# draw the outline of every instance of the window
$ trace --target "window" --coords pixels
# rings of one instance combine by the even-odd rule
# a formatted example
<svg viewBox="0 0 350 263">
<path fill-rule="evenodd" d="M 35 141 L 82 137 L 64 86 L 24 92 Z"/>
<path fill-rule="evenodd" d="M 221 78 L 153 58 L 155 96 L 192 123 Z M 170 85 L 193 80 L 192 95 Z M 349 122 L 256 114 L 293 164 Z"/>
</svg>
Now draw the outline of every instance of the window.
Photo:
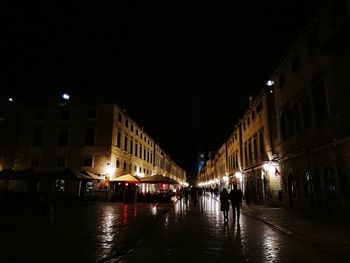
<svg viewBox="0 0 350 263">
<path fill-rule="evenodd" d="M 93 162 L 93 158 L 89 157 L 90 158 L 85 158 L 83 161 L 83 166 L 86 167 L 92 167 Z"/>
<path fill-rule="evenodd" d="M 119 168 L 120 166 L 120 162 L 117 158 L 116 160 L 116 168 Z"/>
<path fill-rule="evenodd" d="M 264 137 L 263 133 L 260 133 L 259 136 L 259 142 L 260 152 L 261 156 L 264 156 L 265 154 Z"/>
<path fill-rule="evenodd" d="M 118 113 L 118 122 L 122 123 L 120 122 L 122 122 L 122 117 L 121 113 Z"/>
<path fill-rule="evenodd" d="M 85 145 L 87 146 L 91 146 L 95 144 L 95 130 L 94 128 L 90 128 L 85 130 Z"/>
<path fill-rule="evenodd" d="M 309 100 L 307 97 L 303 99 L 301 103 L 302 117 L 303 129 L 306 129 L 311 127 L 311 122 L 309 106 Z"/>
<path fill-rule="evenodd" d="M 38 130 L 36 130 L 35 132 L 34 130 L 33 137 L 33 141 L 32 143 L 33 147 L 41 147 L 42 145 L 43 135 L 42 131 Z"/>
<path fill-rule="evenodd" d="M 55 191 L 58 192 L 64 192 L 65 190 L 65 182 L 66 184 L 65 180 L 56 180 L 55 183 Z"/>
<path fill-rule="evenodd" d="M 138 145 L 139 144 L 135 143 L 135 148 L 134 155 L 137 156 L 138 154 Z"/>
<path fill-rule="evenodd" d="M 94 108 L 87 108 L 86 111 L 86 118 L 89 119 L 96 119 L 97 113 L 96 114 L 96 109 Z"/>
<path fill-rule="evenodd" d="M 130 154 L 133 154 L 133 141 L 131 138 L 130 143 Z"/>
<path fill-rule="evenodd" d="M 65 168 L 66 166 L 66 160 L 64 159 L 57 159 L 56 166 L 58 168 Z"/>
<path fill-rule="evenodd" d="M 126 171 L 127 167 L 127 163 L 125 161 L 123 165 L 123 170 Z"/>
<path fill-rule="evenodd" d="M 248 148 L 249 154 L 248 152 L 249 156 L 249 160 L 253 159 L 252 158 L 252 142 L 248 142 Z"/>
<path fill-rule="evenodd" d="M 236 152 L 235 163 L 236 161 L 236 168 L 238 168 L 238 152 Z"/>
<path fill-rule="evenodd" d="M 256 161 L 258 157 L 257 140 L 257 134 L 254 135 L 253 143 L 254 157 Z"/>
<path fill-rule="evenodd" d="M 134 129 L 134 125 L 131 125 L 131 130 L 133 133 Z"/>
<path fill-rule="evenodd" d="M 150 157 L 150 153 L 151 152 L 147 151 L 147 162 L 150 162 L 149 157 Z"/>
<path fill-rule="evenodd" d="M 128 137 L 126 136 L 124 136 L 124 151 L 127 151 L 128 147 Z"/>
<path fill-rule="evenodd" d="M 143 157 L 144 160 L 146 160 L 146 148 L 144 148 Z"/>
<path fill-rule="evenodd" d="M 301 119 L 299 103 L 296 103 L 293 108 L 293 112 L 295 124 L 295 128 L 297 134 L 298 133 L 302 130 L 301 123 Z"/>
<path fill-rule="evenodd" d="M 129 123 L 128 119 L 125 119 L 125 127 L 128 128 L 129 127 Z"/>
<path fill-rule="evenodd" d="M 31 162 L 31 168 L 38 168 L 39 166 L 39 159 L 32 159 Z"/>
<path fill-rule="evenodd" d="M 120 148 L 121 148 L 121 133 L 119 130 L 117 133 L 117 147 Z"/>
<path fill-rule="evenodd" d="M 86 182 L 86 187 L 85 191 L 88 192 L 92 192 L 93 190 L 93 182 Z"/>
<path fill-rule="evenodd" d="M 293 115 L 291 109 L 288 109 L 287 112 L 287 116 L 286 114 L 287 120 L 288 134 L 287 134 L 289 138 L 293 137 L 294 135 L 294 130 Z"/>
<path fill-rule="evenodd" d="M 255 118 L 255 111 L 252 111 L 252 120 L 256 119 Z"/>
<path fill-rule="evenodd" d="M 139 158 L 142 159 L 142 146 L 140 143 L 139 152 Z"/>
<path fill-rule="evenodd" d="M 247 148 L 247 143 L 245 143 L 244 146 L 244 152 L 245 162 L 248 162 Z"/>
<path fill-rule="evenodd" d="M 306 171 L 304 174 L 304 180 L 303 184 L 304 188 L 304 196 L 305 198 L 309 198 L 311 194 L 311 186 L 312 188 L 311 179 L 312 179 L 310 171 Z"/>
<path fill-rule="evenodd" d="M 136 135 L 138 135 L 138 129 L 136 129 Z"/>
<path fill-rule="evenodd" d="M 66 109 L 64 110 L 62 110 L 61 113 L 61 120 L 69 120 L 71 115 L 71 114 L 70 110 Z"/>
<path fill-rule="evenodd" d="M 321 80 L 314 84 L 312 89 L 314 105 L 315 117 L 316 122 L 320 122 L 327 118 L 328 116 L 328 111 L 327 98 L 325 80 Z"/>
<path fill-rule="evenodd" d="M 59 131 L 58 138 L 58 146 L 68 146 L 69 132 L 69 130 L 67 129 L 63 129 Z"/>
</svg>

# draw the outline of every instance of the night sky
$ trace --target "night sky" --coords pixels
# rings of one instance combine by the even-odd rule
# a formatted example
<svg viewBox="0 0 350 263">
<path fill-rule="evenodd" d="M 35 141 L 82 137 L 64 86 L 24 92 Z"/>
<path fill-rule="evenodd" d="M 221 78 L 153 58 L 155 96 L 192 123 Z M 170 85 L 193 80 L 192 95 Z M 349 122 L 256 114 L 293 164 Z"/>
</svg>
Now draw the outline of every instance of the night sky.
<svg viewBox="0 0 350 263">
<path fill-rule="evenodd" d="M 206 3 L 171 2 L 153 3 L 146 1 L 140 6 L 107 5 L 96 1 L 58 1 L 39 2 L 27 1 L 10 1 L 0 4 L 3 30 L 0 43 L 1 55 L 1 97 L 12 95 L 18 100 L 34 103 L 54 102 L 63 91 L 69 91 L 74 102 L 116 102 L 126 109 L 129 115 L 147 131 L 172 157 L 176 162 L 188 171 L 196 170 L 197 151 L 216 151 L 229 135 L 238 119 L 246 110 L 249 96 L 258 91 L 273 73 L 286 51 L 305 24 L 305 15 L 314 12 L 310 1 L 301 0 L 271 1 L 233 1 L 234 5 L 226 5 L 214 1 Z"/>
</svg>

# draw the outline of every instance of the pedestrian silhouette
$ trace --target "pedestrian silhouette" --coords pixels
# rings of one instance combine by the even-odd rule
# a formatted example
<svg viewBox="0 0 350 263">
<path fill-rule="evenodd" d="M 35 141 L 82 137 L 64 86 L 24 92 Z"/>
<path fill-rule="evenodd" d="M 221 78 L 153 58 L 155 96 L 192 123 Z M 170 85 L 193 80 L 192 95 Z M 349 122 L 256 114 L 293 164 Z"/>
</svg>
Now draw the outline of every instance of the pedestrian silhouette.
<svg viewBox="0 0 350 263">
<path fill-rule="evenodd" d="M 222 213 L 223 212 L 225 222 L 227 220 L 228 220 L 229 203 L 229 196 L 228 192 L 226 188 L 223 188 L 223 189 L 220 195 L 221 209 Z"/>
<path fill-rule="evenodd" d="M 237 214 L 237 218 L 239 221 L 240 215 L 240 206 L 242 202 L 242 199 L 243 195 L 241 190 L 239 189 L 237 189 L 237 185 L 234 185 L 234 187 L 230 192 L 230 197 L 233 210 L 233 218 L 235 221 L 236 217 L 236 212 Z"/>
</svg>

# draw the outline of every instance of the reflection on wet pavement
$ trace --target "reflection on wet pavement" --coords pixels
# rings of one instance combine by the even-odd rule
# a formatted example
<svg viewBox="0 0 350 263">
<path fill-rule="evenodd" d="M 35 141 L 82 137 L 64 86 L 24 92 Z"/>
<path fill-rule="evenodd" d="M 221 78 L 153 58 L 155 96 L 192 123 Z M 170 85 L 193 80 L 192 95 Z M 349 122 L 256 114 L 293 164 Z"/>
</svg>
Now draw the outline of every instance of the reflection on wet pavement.
<svg viewBox="0 0 350 263">
<path fill-rule="evenodd" d="M 239 222 L 232 220 L 232 209 L 229 215 L 229 221 L 225 223 L 220 208 L 220 204 L 216 199 L 209 197 L 202 197 L 195 208 L 189 199 L 187 203 L 183 200 L 178 202 L 163 224 L 159 224 L 158 228 L 154 230 L 148 240 L 140 247 L 127 257 L 126 262 L 156 262 L 161 260 L 167 262 L 319 262 L 337 262 L 333 258 L 315 249 L 279 233 L 261 222 L 242 214 Z"/>
<path fill-rule="evenodd" d="M 161 204 L 155 207 L 150 204 L 99 203 L 92 205 L 78 206 L 56 209 L 55 214 L 55 222 L 46 224 L 42 218 L 40 207 L 7 207 L 3 208 L 4 213 L 0 220 L 1 224 L 9 227 L 1 232 L 2 243 L 2 262 L 91 262 L 102 261 L 109 258 L 118 252 L 122 247 L 136 239 L 151 227 L 160 214 L 164 214 L 169 209 L 169 205 Z"/>
</svg>

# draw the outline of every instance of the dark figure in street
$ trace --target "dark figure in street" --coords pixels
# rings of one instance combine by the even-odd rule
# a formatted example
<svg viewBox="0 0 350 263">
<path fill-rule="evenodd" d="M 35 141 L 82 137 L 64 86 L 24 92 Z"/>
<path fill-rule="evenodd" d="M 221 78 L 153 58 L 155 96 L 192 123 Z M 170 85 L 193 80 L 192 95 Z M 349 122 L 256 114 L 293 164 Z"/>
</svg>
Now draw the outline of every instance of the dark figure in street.
<svg viewBox="0 0 350 263">
<path fill-rule="evenodd" d="M 229 203 L 229 196 L 228 192 L 226 188 L 223 188 L 223 189 L 220 195 L 221 209 L 222 213 L 223 212 L 225 222 L 227 220 L 228 220 Z"/>
<path fill-rule="evenodd" d="M 235 221 L 236 217 L 236 212 L 237 214 L 237 220 L 239 220 L 240 216 L 240 207 L 242 203 L 242 201 L 243 195 L 241 190 L 239 189 L 237 189 L 237 185 L 234 185 L 234 187 L 230 192 L 230 197 L 233 210 L 233 218 Z"/>
<path fill-rule="evenodd" d="M 184 195 L 186 206 L 188 202 L 188 199 L 189 193 L 187 188 L 185 188 L 184 191 Z"/>
</svg>

